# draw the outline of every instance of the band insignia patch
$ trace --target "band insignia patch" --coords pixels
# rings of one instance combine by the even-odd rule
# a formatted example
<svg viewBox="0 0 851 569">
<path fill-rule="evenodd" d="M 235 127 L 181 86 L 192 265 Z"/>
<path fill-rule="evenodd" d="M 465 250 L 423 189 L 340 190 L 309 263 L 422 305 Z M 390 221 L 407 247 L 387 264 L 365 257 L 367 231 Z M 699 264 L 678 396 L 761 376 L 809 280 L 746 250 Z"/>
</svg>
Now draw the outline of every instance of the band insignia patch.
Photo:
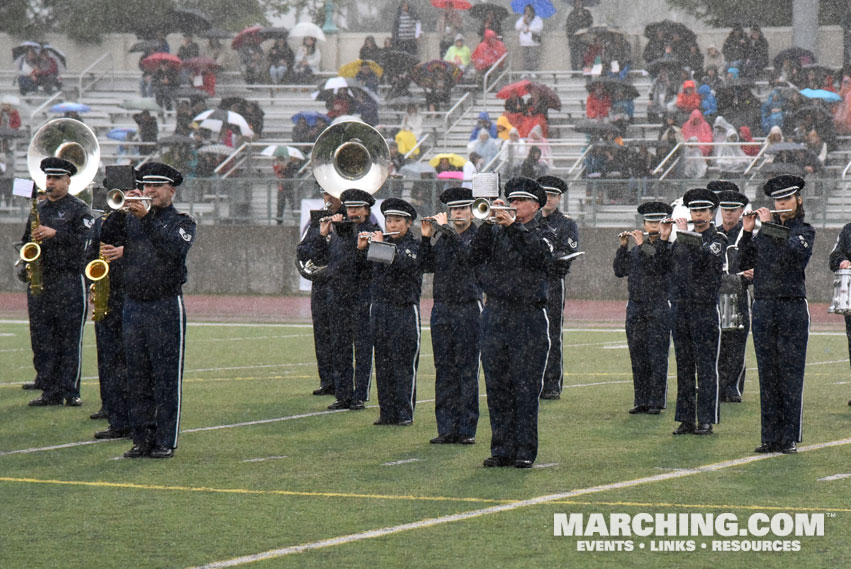
<svg viewBox="0 0 851 569">
<path fill-rule="evenodd" d="M 717 242 L 713 242 L 710 246 L 710 250 L 713 254 L 717 256 L 721 254 L 722 248 L 721 244 Z"/>
<path fill-rule="evenodd" d="M 82 222 L 85 227 L 90 229 L 93 225 L 94 223 L 94 219 L 89 217 L 85 217 L 87 218 L 83 218 Z"/>
<path fill-rule="evenodd" d="M 798 237 L 801 243 L 801 244 L 804 248 L 808 248 L 808 244 L 804 236 L 803 235 L 799 235 Z"/>
<path fill-rule="evenodd" d="M 179 228 L 178 232 L 179 232 L 180 236 L 185 240 L 183 241 L 189 242 L 192 240 L 192 236 L 189 233 L 185 232 L 183 228 Z"/>
</svg>

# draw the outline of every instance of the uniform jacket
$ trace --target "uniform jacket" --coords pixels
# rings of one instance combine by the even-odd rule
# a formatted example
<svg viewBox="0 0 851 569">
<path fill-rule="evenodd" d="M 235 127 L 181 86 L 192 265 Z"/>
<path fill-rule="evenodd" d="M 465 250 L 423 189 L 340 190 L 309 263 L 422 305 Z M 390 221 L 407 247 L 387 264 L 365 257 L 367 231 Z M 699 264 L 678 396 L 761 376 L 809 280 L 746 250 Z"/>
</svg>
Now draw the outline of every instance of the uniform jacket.
<svg viewBox="0 0 851 569">
<path fill-rule="evenodd" d="M 472 265 L 470 260 L 472 240 L 476 232 L 476 225 L 472 225 L 461 234 L 454 233 L 439 233 L 440 237 L 433 246 L 430 238 L 422 237 L 421 249 L 424 272 L 434 272 L 433 289 L 434 302 L 455 303 L 482 300 L 482 289 L 479 281 L 477 268 Z"/>
<path fill-rule="evenodd" d="M 829 256 L 829 264 L 830 270 L 834 272 L 838 270 L 841 262 L 847 260 L 851 260 L 851 223 L 844 226 L 838 237 L 835 245 Z"/>
<path fill-rule="evenodd" d="M 577 252 L 579 247 L 579 233 L 577 224 L 573 219 L 563 214 L 560 210 L 556 209 L 553 213 L 545 217 L 540 209 L 536 216 L 538 222 L 545 226 L 549 227 L 554 231 L 556 239 L 554 246 L 554 257 L 556 258 Z M 550 274 L 550 276 L 556 279 L 562 279 L 568 274 L 572 261 L 565 262 L 561 261 L 554 261 Z"/>
<path fill-rule="evenodd" d="M 668 241 L 664 241 L 660 238 L 653 242 L 647 240 L 640 246 L 635 246 L 630 249 L 626 246 L 619 247 L 616 253 L 613 266 L 615 276 L 619 278 L 628 277 L 628 285 L 629 301 L 640 302 L 668 303 L 671 287 L 671 272 L 672 262 L 671 245 Z"/>
<path fill-rule="evenodd" d="M 109 291 L 108 308 L 110 312 L 117 312 L 123 304 L 125 292 L 125 260 L 123 256 L 110 262 L 108 275 L 109 283 Z M 96 219 L 88 235 L 85 248 L 85 263 L 99 258 L 100 248 L 101 243 L 117 246 L 124 245 L 119 235 L 104 234 L 102 229 L 105 217 L 101 216 Z"/>
<path fill-rule="evenodd" d="M 741 257 L 740 262 L 740 269 L 754 268 L 754 298 L 759 299 L 790 298 L 806 298 L 805 269 L 812 254 L 815 235 L 815 230 L 801 219 L 794 218 L 782 224 L 790 228 L 789 239 L 781 240 L 766 235 L 761 231 L 755 235 L 745 231 L 740 242 Z"/>
<path fill-rule="evenodd" d="M 673 267 L 672 276 L 673 285 L 672 290 L 672 300 L 690 302 L 712 304 L 718 302 L 721 277 L 727 240 L 726 236 L 716 230 L 713 224 L 702 233 L 702 244 L 696 247 L 685 245 L 679 238 L 672 246 Z"/>
<path fill-rule="evenodd" d="M 373 302 L 381 302 L 398 305 L 419 304 L 422 286 L 423 260 L 420 249 L 420 241 L 409 231 L 399 239 L 390 239 L 386 241 L 397 245 L 394 260 L 389 264 L 372 262 L 371 296 Z"/>
<path fill-rule="evenodd" d="M 371 275 L 370 263 L 366 259 L 366 252 L 357 249 L 357 233 L 380 231 L 379 226 L 368 220 L 354 226 L 350 232 L 341 232 L 335 229 L 326 238 L 321 235 L 318 228 L 314 231 L 309 230 L 299 247 L 298 254 L 304 254 L 318 265 L 328 264 L 322 275 L 341 302 L 347 303 L 355 301 L 362 302 L 369 302 L 369 283 Z"/>
<path fill-rule="evenodd" d="M 47 199 L 40 201 L 37 206 L 39 214 L 40 225 L 56 229 L 56 236 L 41 241 L 41 259 L 43 275 L 46 283 L 66 272 L 81 274 L 84 267 L 84 248 L 87 235 L 94 222 L 94 214 L 83 201 L 69 194 L 54 202 Z M 23 237 L 24 242 L 31 242 L 31 224 L 32 220 L 30 215 Z"/>
</svg>

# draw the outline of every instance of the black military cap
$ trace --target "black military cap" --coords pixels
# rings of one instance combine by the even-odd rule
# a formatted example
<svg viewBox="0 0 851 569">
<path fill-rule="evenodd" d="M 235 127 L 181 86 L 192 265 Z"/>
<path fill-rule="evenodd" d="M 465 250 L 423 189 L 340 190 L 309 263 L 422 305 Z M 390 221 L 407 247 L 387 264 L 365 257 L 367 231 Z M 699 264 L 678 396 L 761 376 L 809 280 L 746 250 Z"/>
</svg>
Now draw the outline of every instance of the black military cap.
<svg viewBox="0 0 851 569">
<path fill-rule="evenodd" d="M 540 206 L 544 206 L 547 201 L 547 196 L 543 187 L 536 181 L 532 179 L 524 177 L 516 177 L 507 181 L 504 187 L 504 193 L 507 200 L 516 199 L 528 199 L 537 200 Z"/>
<path fill-rule="evenodd" d="M 405 216 L 410 217 L 412 221 L 417 218 L 417 213 L 414 207 L 406 201 L 398 198 L 388 198 L 383 201 L 380 208 L 383 215 L 392 215 Z"/>
<path fill-rule="evenodd" d="M 673 209 L 669 204 L 658 201 L 642 203 L 638 208 L 638 213 L 643 216 L 643 219 L 647 221 L 660 221 L 672 215 Z"/>
<path fill-rule="evenodd" d="M 683 197 L 683 204 L 690 209 L 714 209 L 718 207 L 719 203 L 719 198 L 715 193 L 705 188 L 695 188 L 687 191 Z"/>
<path fill-rule="evenodd" d="M 40 168 L 47 176 L 58 176 L 67 175 L 72 176 L 77 173 L 77 167 L 69 161 L 56 157 L 45 157 L 40 164 Z"/>
<path fill-rule="evenodd" d="M 707 189 L 716 193 L 724 191 L 730 191 L 739 192 L 740 190 L 738 186 L 734 183 L 726 180 L 712 180 L 707 185 Z"/>
<path fill-rule="evenodd" d="M 142 184 L 169 184 L 175 187 L 179 186 L 183 180 L 183 176 L 178 170 L 167 164 L 159 162 L 148 162 L 138 167 L 137 172 L 137 179 Z"/>
<path fill-rule="evenodd" d="M 718 193 L 719 203 L 719 207 L 722 209 L 733 209 L 745 207 L 749 202 L 748 197 L 737 191 L 732 191 L 726 190 Z"/>
<path fill-rule="evenodd" d="M 461 207 L 471 205 L 473 201 L 472 190 L 467 188 L 457 187 L 453 187 L 445 190 L 439 196 L 440 201 L 448 207 Z"/>
<path fill-rule="evenodd" d="M 774 199 L 779 199 L 787 197 L 801 191 L 805 187 L 805 182 L 803 178 L 795 175 L 781 175 L 769 179 L 763 186 L 763 190 L 766 195 Z"/>
<path fill-rule="evenodd" d="M 344 207 L 359 207 L 363 206 L 370 207 L 375 204 L 375 200 L 373 196 L 364 190 L 356 189 L 349 189 L 342 192 L 340 199 Z"/>
<path fill-rule="evenodd" d="M 545 189 L 545 193 L 562 195 L 568 190 L 568 186 L 566 182 L 559 178 L 554 176 L 547 175 L 539 177 L 536 181 Z"/>
</svg>

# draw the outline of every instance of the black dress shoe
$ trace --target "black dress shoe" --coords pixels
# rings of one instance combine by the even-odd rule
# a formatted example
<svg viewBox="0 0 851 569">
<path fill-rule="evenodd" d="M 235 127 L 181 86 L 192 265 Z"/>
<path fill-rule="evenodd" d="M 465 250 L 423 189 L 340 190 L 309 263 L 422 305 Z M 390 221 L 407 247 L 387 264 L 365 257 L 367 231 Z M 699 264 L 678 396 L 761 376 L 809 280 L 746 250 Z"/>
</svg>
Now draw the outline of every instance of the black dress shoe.
<svg viewBox="0 0 851 569">
<path fill-rule="evenodd" d="M 851 400 L 849 400 L 848 403 L 849 406 L 851 406 Z"/>
<path fill-rule="evenodd" d="M 334 395 L 335 391 L 334 387 L 321 387 L 313 391 L 312 394 L 318 396 L 330 395 Z"/>
<path fill-rule="evenodd" d="M 399 426 L 410 426 L 413 424 L 413 420 L 405 420 L 394 423 Z"/>
<path fill-rule="evenodd" d="M 25 383 L 21 385 L 22 389 L 27 390 L 34 390 L 41 389 L 35 382 L 31 382 L 29 383 Z"/>
<path fill-rule="evenodd" d="M 145 445 L 135 445 L 122 455 L 126 458 L 136 458 L 145 457 L 149 456 L 151 450 L 149 446 Z"/>
<path fill-rule="evenodd" d="M 736 394 L 736 395 L 727 395 L 725 401 L 735 403 L 740 403 L 743 401 L 742 400 L 741 396 Z"/>
<path fill-rule="evenodd" d="M 429 440 L 430 444 L 451 444 L 459 441 L 455 435 L 447 434 L 443 434 Z"/>
<path fill-rule="evenodd" d="M 532 468 L 533 462 L 534 461 L 529 460 L 517 459 L 514 463 L 515 468 L 526 469 Z"/>
<path fill-rule="evenodd" d="M 713 428 L 711 424 L 699 424 L 694 431 L 694 435 L 711 435 L 713 432 Z"/>
<path fill-rule="evenodd" d="M 646 412 L 648 414 L 654 415 L 658 415 L 660 414 L 662 409 L 658 407 L 649 407 Z"/>
<path fill-rule="evenodd" d="M 641 405 L 639 405 L 632 408 L 627 412 L 630 414 L 642 414 L 647 412 L 648 408 L 648 407 Z"/>
<path fill-rule="evenodd" d="M 797 453 L 797 448 L 796 444 L 793 440 L 792 442 L 786 443 L 781 446 L 780 451 L 784 454 L 792 454 Z"/>
<path fill-rule="evenodd" d="M 483 467 L 502 467 L 513 466 L 515 462 L 515 459 L 508 457 L 493 456 L 486 458 L 483 462 Z"/>
<path fill-rule="evenodd" d="M 379 419 L 373 422 L 373 425 L 395 425 L 396 423 L 395 421 L 391 421 L 386 419 L 379 418 Z"/>
<path fill-rule="evenodd" d="M 335 400 L 334 402 L 327 407 L 330 410 L 349 409 L 351 403 L 348 401 Z"/>
<path fill-rule="evenodd" d="M 349 408 L 351 410 L 364 410 L 365 408 L 365 404 L 363 401 L 359 400 L 354 400 L 350 403 Z"/>
<path fill-rule="evenodd" d="M 679 435 L 690 434 L 694 433 L 696 428 L 694 423 L 682 422 L 679 426 L 673 433 L 675 435 Z"/>
<path fill-rule="evenodd" d="M 97 411 L 97 412 L 90 415 L 90 419 L 97 420 L 104 419 L 108 419 L 108 416 L 106 412 L 102 407 L 101 409 Z"/>
<path fill-rule="evenodd" d="M 540 394 L 540 399 L 547 400 L 556 400 L 560 399 L 560 393 L 557 391 L 545 391 Z"/>
<path fill-rule="evenodd" d="M 33 407 L 48 406 L 62 405 L 63 401 L 61 398 L 57 399 L 49 399 L 44 396 L 42 396 L 29 402 L 28 405 Z"/>
<path fill-rule="evenodd" d="M 459 444 L 470 445 L 475 444 L 476 440 L 474 436 L 470 437 L 459 437 L 456 442 Z"/>
<path fill-rule="evenodd" d="M 754 453 L 772 453 L 780 451 L 779 445 L 772 443 L 763 443 L 754 449 Z"/>
<path fill-rule="evenodd" d="M 98 431 L 94 433 L 94 439 L 121 439 L 130 437 L 130 433 L 129 429 L 115 429 L 110 427 L 107 429 L 102 431 Z"/>
<path fill-rule="evenodd" d="M 170 448 L 162 447 L 153 447 L 147 456 L 158 459 L 171 458 L 174 456 L 174 449 Z"/>
<path fill-rule="evenodd" d="M 82 406 L 82 402 L 80 397 L 69 397 L 65 399 L 65 405 L 71 407 L 78 407 Z"/>
</svg>

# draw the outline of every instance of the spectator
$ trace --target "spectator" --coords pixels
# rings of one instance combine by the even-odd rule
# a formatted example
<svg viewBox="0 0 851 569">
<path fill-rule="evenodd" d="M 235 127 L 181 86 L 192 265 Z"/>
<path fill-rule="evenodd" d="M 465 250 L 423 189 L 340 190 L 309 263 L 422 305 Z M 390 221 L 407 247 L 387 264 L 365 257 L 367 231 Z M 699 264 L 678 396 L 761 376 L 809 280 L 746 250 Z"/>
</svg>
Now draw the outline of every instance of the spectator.
<svg viewBox="0 0 851 569">
<path fill-rule="evenodd" d="M 480 167 L 483 163 L 482 157 L 474 151 L 469 154 L 468 159 L 462 168 L 463 176 L 461 187 L 472 189 L 472 179 L 478 172 Z"/>
<path fill-rule="evenodd" d="M 686 180 L 699 179 L 705 176 L 707 169 L 706 161 L 700 147 L 686 146 L 683 154 L 684 158 L 684 165 L 682 171 L 682 175 Z M 697 138 L 693 136 L 686 140 L 690 143 L 695 143 L 699 142 Z"/>
<path fill-rule="evenodd" d="M 313 126 L 311 127 L 310 142 L 314 142 L 322 132 L 326 129 L 329 124 L 329 121 L 322 117 L 317 117 L 315 122 Z"/>
<path fill-rule="evenodd" d="M 586 117 L 590 119 L 595 119 L 607 117 L 612 106 L 611 99 L 603 86 L 598 83 L 589 94 L 586 101 Z"/>
<path fill-rule="evenodd" d="M 251 101 L 235 107 L 236 112 L 243 115 L 257 138 L 261 137 L 263 130 L 265 113 L 256 101 Z"/>
<path fill-rule="evenodd" d="M 402 123 L 402 129 L 412 132 L 416 139 L 417 140 L 421 140 L 423 133 L 423 117 L 419 112 L 416 104 L 409 104 L 406 110 L 406 114 L 403 118 Z"/>
<path fill-rule="evenodd" d="M 477 46 L 471 56 L 471 60 L 477 72 L 484 73 L 494 65 L 507 51 L 504 43 L 497 38 L 497 34 L 493 30 L 487 29 L 484 34 L 484 39 Z"/>
<path fill-rule="evenodd" d="M 682 87 L 682 91 L 677 95 L 676 106 L 679 111 L 683 113 L 688 114 L 695 110 L 699 110 L 701 106 L 701 100 L 700 96 L 696 91 L 696 86 L 694 80 L 688 80 L 683 83 Z"/>
<path fill-rule="evenodd" d="M 371 96 L 363 91 L 359 91 L 354 101 L 355 105 L 356 113 L 361 116 L 361 120 L 373 127 L 378 125 L 379 121 L 379 109 L 378 102 Z"/>
<path fill-rule="evenodd" d="M 809 175 L 822 170 L 828 153 L 828 146 L 815 129 L 811 129 L 807 134 L 805 145 L 810 152 L 808 153 L 798 153 L 806 158 L 801 159 L 799 163 Z"/>
<path fill-rule="evenodd" d="M 469 151 L 473 152 L 481 157 L 483 165 L 489 165 L 499 152 L 499 146 L 489 134 L 487 130 L 481 129 L 479 132 L 476 140 L 469 143 L 467 147 Z"/>
<path fill-rule="evenodd" d="M 583 66 L 584 53 L 588 46 L 587 43 L 575 37 L 577 31 L 593 26 L 593 19 L 592 15 L 588 9 L 584 7 L 582 0 L 574 0 L 574 7 L 568 15 L 565 24 L 566 32 L 570 54 L 571 68 L 574 70 L 581 70 Z"/>
<path fill-rule="evenodd" d="M 549 170 L 547 163 L 541 160 L 541 149 L 536 146 L 530 146 L 528 152 L 526 159 L 522 163 L 520 167 L 520 176 L 535 179 L 547 174 Z"/>
<path fill-rule="evenodd" d="M 493 31 L 497 39 L 502 40 L 503 33 L 502 32 L 501 20 L 495 15 L 493 11 L 487 11 L 478 30 L 479 36 L 482 40 L 486 39 L 486 34 L 488 30 Z"/>
<path fill-rule="evenodd" d="M 663 70 L 659 74 L 652 82 L 649 97 L 648 112 L 648 119 L 652 122 L 659 121 L 668 111 L 670 104 L 675 102 L 677 94 L 677 90 L 676 86 L 670 79 L 668 72 Z"/>
<path fill-rule="evenodd" d="M 712 65 L 708 65 L 704 70 L 703 76 L 701 79 L 701 83 L 707 85 L 713 93 L 724 84 L 723 79 L 718 74 L 717 68 Z"/>
<path fill-rule="evenodd" d="M 736 24 L 726 39 L 722 47 L 722 52 L 727 66 L 739 67 L 747 57 L 749 46 L 749 42 L 747 37 L 741 24 Z"/>
<path fill-rule="evenodd" d="M 19 130 L 22 124 L 22 121 L 19 113 L 15 106 L 18 102 L 14 96 L 6 95 L 0 101 L 0 128 L 7 128 L 15 130 Z"/>
<path fill-rule="evenodd" d="M 702 112 L 704 117 L 709 120 L 714 120 L 714 118 L 717 113 L 717 101 L 709 85 L 707 84 L 702 84 L 698 89 L 698 94 L 701 99 L 701 104 L 700 109 Z"/>
<path fill-rule="evenodd" d="M 37 67 L 35 71 L 35 75 L 36 87 L 41 87 L 47 95 L 51 95 L 62 87 L 62 80 L 59 74 L 59 66 L 57 60 L 50 56 L 48 50 L 42 50 L 39 54 Z"/>
<path fill-rule="evenodd" d="M 769 47 L 767 41 L 758 25 L 752 25 L 750 31 L 750 35 L 748 39 L 743 66 L 741 67 L 742 77 L 759 77 L 764 71 L 769 62 L 768 53 Z"/>
<path fill-rule="evenodd" d="M 535 146 L 539 149 L 540 153 L 539 159 L 545 163 L 548 168 L 552 168 L 553 164 L 551 151 L 549 143 L 543 135 L 540 125 L 536 125 L 531 130 L 527 138 L 527 144 Z"/>
<path fill-rule="evenodd" d="M 332 120 L 340 116 L 352 114 L 353 101 L 351 97 L 341 90 L 331 100 L 326 103 L 327 115 Z"/>
<path fill-rule="evenodd" d="M 459 171 L 459 169 L 451 164 L 449 158 L 445 157 L 442 157 L 435 168 L 437 174 L 449 171 Z"/>
<path fill-rule="evenodd" d="M 742 149 L 745 154 L 749 156 L 756 156 L 760 150 L 760 145 L 754 141 L 749 126 L 741 126 L 739 129 L 739 135 L 742 142 Z M 746 143 L 752 143 L 750 144 L 744 144 Z"/>
<path fill-rule="evenodd" d="M 710 45 L 707 49 L 706 55 L 704 59 L 704 65 L 706 69 L 710 66 L 714 66 L 716 70 L 724 67 L 724 58 L 722 54 L 715 45 Z"/>
<path fill-rule="evenodd" d="M 170 53 L 170 47 L 163 32 L 158 32 L 155 46 L 143 52 L 139 60 L 138 66 L 142 72 L 142 76 L 140 80 L 140 93 L 142 97 L 154 97 L 152 81 L 152 72 L 143 67 L 141 62 L 150 55 L 161 52 L 164 53 Z"/>
<path fill-rule="evenodd" d="M 443 58 L 447 62 L 453 63 L 460 68 L 463 73 L 470 69 L 471 61 L 471 55 L 470 48 L 465 44 L 463 35 L 459 33 L 455 37 L 454 45 L 452 45 L 447 49 Z"/>
<path fill-rule="evenodd" d="M 370 60 L 378 63 L 382 63 L 382 49 L 377 46 L 374 36 L 370 35 L 365 38 L 364 43 L 360 49 L 359 54 L 359 59 L 364 60 Z"/>
<path fill-rule="evenodd" d="M 429 110 L 433 112 L 440 110 L 440 105 L 448 105 L 450 102 L 452 84 L 440 79 L 435 82 L 433 88 L 426 90 L 426 104 Z"/>
<path fill-rule="evenodd" d="M 278 181 L 277 188 L 276 220 L 278 225 L 283 224 L 283 216 L 286 203 L 290 203 L 290 210 L 294 215 L 297 211 L 296 196 L 295 188 L 293 186 L 293 179 L 297 177 L 297 174 L 303 162 L 296 157 L 287 157 L 277 156 L 273 166 L 273 170 Z"/>
<path fill-rule="evenodd" d="M 152 84 L 157 104 L 167 110 L 171 110 L 172 106 L 172 99 L 174 90 L 178 87 L 179 83 L 178 73 L 174 67 L 166 62 L 162 62 L 158 68 L 153 72 L 152 79 Z"/>
<path fill-rule="evenodd" d="M 405 51 L 418 58 L 418 40 L 422 34 L 421 22 L 414 8 L 410 5 L 408 0 L 402 0 L 397 10 L 396 17 L 393 26 L 392 36 L 394 49 Z"/>
<path fill-rule="evenodd" d="M 508 140 L 510 132 L 514 127 L 510 122 L 505 115 L 500 115 L 497 120 L 496 124 L 497 130 L 497 138 L 504 140 Z"/>
<path fill-rule="evenodd" d="M 698 142 L 705 143 L 698 147 L 703 156 L 709 156 L 712 152 L 713 132 L 712 128 L 703 116 L 700 110 L 696 109 L 691 112 L 690 118 L 683 124 L 681 130 L 683 138 L 687 140 L 693 139 Z"/>
<path fill-rule="evenodd" d="M 509 137 L 507 141 L 503 143 L 500 152 L 500 161 L 503 165 L 501 172 L 508 179 L 520 175 L 520 170 L 522 165 L 528 154 L 529 149 L 526 144 L 520 137 L 518 130 L 512 127 L 509 132 Z"/>
<path fill-rule="evenodd" d="M 648 147 L 646 143 L 641 143 L 637 146 L 631 146 L 628 151 L 626 162 L 629 179 L 628 185 L 629 193 L 633 196 L 635 201 L 642 196 L 647 195 L 648 179 L 652 177 L 652 171 L 656 163 L 656 159 L 654 155 L 649 152 Z"/>
<path fill-rule="evenodd" d="M 415 148 L 417 144 L 417 139 L 411 131 L 407 130 L 400 130 L 395 134 L 394 141 L 399 153 L 405 157 L 411 151 L 413 156 L 420 154 L 419 148 Z"/>
<path fill-rule="evenodd" d="M 440 35 L 439 53 L 446 53 L 457 40 L 459 35 L 463 38 L 463 22 L 461 13 L 453 8 L 452 4 L 448 4 L 442 11 L 438 21 L 438 31 Z M 454 61 L 447 58 L 447 61 Z"/>
<path fill-rule="evenodd" d="M 209 38 L 206 53 L 206 57 L 215 61 L 221 69 L 227 67 L 227 55 L 221 41 L 217 38 Z"/>
<path fill-rule="evenodd" d="M 265 70 L 264 59 L 264 54 L 261 47 L 255 43 L 246 42 L 239 47 L 238 52 L 244 80 L 249 84 L 261 83 Z"/>
<path fill-rule="evenodd" d="M 192 112 L 189 101 L 185 100 L 179 100 L 176 111 L 176 122 L 174 134 L 188 136 L 191 131 L 192 118 L 195 116 Z"/>
<path fill-rule="evenodd" d="M 274 43 L 268 52 L 267 57 L 269 64 L 269 74 L 271 82 L 277 84 L 283 83 L 294 66 L 295 55 L 291 49 L 283 38 L 278 38 Z"/>
<path fill-rule="evenodd" d="M 188 59 L 200 57 L 200 49 L 197 43 L 195 42 L 191 33 L 183 33 L 183 44 L 178 48 L 177 57 L 183 61 Z"/>
<path fill-rule="evenodd" d="M 684 141 L 681 128 L 675 124 L 675 116 L 672 112 L 665 116 L 665 121 L 659 135 L 656 155 L 660 164 L 674 149 L 678 144 Z M 665 165 L 666 168 L 674 164 L 678 156 L 682 154 L 682 149 L 677 154 L 669 158 Z"/>
<path fill-rule="evenodd" d="M 477 118 L 477 122 L 473 129 L 469 138 L 470 142 L 475 141 L 478 137 L 480 131 L 483 130 L 487 131 L 492 138 L 497 138 L 498 134 L 497 125 L 492 122 L 487 111 L 481 111 Z"/>
<path fill-rule="evenodd" d="M 294 82 L 301 84 L 313 82 L 313 75 L 320 71 L 321 53 L 317 48 L 315 38 L 307 36 L 303 40 L 302 46 L 299 47 L 296 54 L 294 72 Z"/>
<path fill-rule="evenodd" d="M 698 77 L 702 74 L 704 63 L 704 57 L 696 43 L 688 44 L 687 52 L 680 58 L 683 62 L 691 71 L 694 76 Z"/>
<path fill-rule="evenodd" d="M 783 98 L 781 89 L 779 82 L 775 82 L 775 86 L 769 93 L 765 101 L 761 106 L 761 126 L 763 132 L 768 132 L 775 126 L 782 128 L 784 120 L 783 105 Z"/>
<path fill-rule="evenodd" d="M 379 78 L 368 62 L 362 61 L 360 69 L 354 78 L 361 83 L 365 87 L 374 93 L 378 94 L 379 84 Z"/>
<path fill-rule="evenodd" d="M 766 144 L 768 145 L 777 144 L 783 142 L 784 140 L 781 127 L 777 126 L 772 126 L 766 139 Z"/>
<path fill-rule="evenodd" d="M 541 18 L 536 15 L 534 7 L 530 4 L 526 4 L 524 8 L 524 13 L 517 21 L 515 25 L 515 30 L 519 32 L 519 44 L 522 55 L 523 65 L 522 69 L 531 72 L 537 71 L 540 57 L 541 37 L 543 26 L 543 22 Z"/>
<path fill-rule="evenodd" d="M 404 154 L 400 151 L 396 141 L 388 141 L 388 147 L 390 151 L 390 159 L 392 166 L 393 174 L 398 174 L 401 169 L 408 162 Z"/>
<path fill-rule="evenodd" d="M 726 121 L 724 117 L 718 116 L 715 121 L 713 131 L 715 145 L 715 163 L 721 171 L 721 177 L 735 177 L 736 173 L 741 173 L 747 166 L 749 160 L 739 144 L 731 144 L 740 142 L 738 133 L 734 126 Z"/>
<path fill-rule="evenodd" d="M 139 139 L 143 144 L 139 144 L 140 154 L 151 154 L 155 150 L 158 137 L 158 124 L 156 118 L 150 114 L 146 109 L 132 116 L 137 125 L 138 129 Z"/>
<path fill-rule="evenodd" d="M 843 77 L 839 95 L 843 98 L 837 105 L 834 111 L 834 122 L 836 131 L 841 134 L 847 134 L 851 133 L 851 77 L 847 76 Z"/>
<path fill-rule="evenodd" d="M 653 36 L 648 38 L 648 42 L 642 54 L 642 57 L 645 63 L 650 63 L 665 56 L 665 46 L 667 41 L 663 27 L 657 27 Z"/>
<path fill-rule="evenodd" d="M 293 126 L 291 137 L 293 142 L 298 143 L 311 143 L 315 141 L 315 137 L 311 127 L 303 116 L 298 118 L 298 119 L 294 127 Z"/>
</svg>

